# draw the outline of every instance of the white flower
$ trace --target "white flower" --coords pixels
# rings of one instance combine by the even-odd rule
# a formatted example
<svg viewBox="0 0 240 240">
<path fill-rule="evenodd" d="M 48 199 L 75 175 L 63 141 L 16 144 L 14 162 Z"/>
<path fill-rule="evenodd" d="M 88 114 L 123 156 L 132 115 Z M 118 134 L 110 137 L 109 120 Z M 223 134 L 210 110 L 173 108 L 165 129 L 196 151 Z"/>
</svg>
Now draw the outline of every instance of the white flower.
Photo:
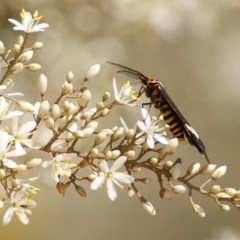
<svg viewBox="0 0 240 240">
<path fill-rule="evenodd" d="M 75 164 L 70 162 L 72 159 L 76 157 L 76 154 L 72 153 L 69 154 L 59 154 L 57 155 L 51 160 L 43 162 L 42 165 L 44 168 L 51 167 L 52 174 L 51 175 L 53 179 L 57 182 L 59 182 L 59 177 L 62 176 L 70 177 L 72 172 L 71 169 L 77 165 Z"/>
<path fill-rule="evenodd" d="M 122 104 L 130 106 L 134 106 L 136 105 L 135 101 L 136 99 L 136 95 L 134 91 L 132 91 L 132 87 L 129 82 L 125 83 L 120 90 L 119 92 L 117 88 L 116 80 L 117 79 L 113 78 L 113 87 L 115 99 L 119 104 Z"/>
<path fill-rule="evenodd" d="M 27 12 L 24 10 L 21 11 L 20 15 L 22 19 L 22 23 L 19 22 L 14 19 L 8 19 L 9 21 L 15 25 L 15 27 L 13 27 L 14 30 L 19 31 L 23 31 L 27 33 L 37 32 L 42 31 L 46 28 L 50 26 L 46 23 L 37 24 L 39 23 L 39 22 L 42 17 L 38 15 L 38 11 L 35 11 L 33 15 L 29 12 Z"/>
<path fill-rule="evenodd" d="M 163 132 L 165 128 L 158 128 L 158 121 L 151 121 L 150 118 L 148 111 L 144 108 L 141 109 L 141 110 L 144 121 L 139 121 L 138 120 L 137 125 L 141 131 L 147 135 L 147 143 L 149 148 L 153 148 L 155 144 L 155 140 L 163 144 L 168 144 L 169 140 L 161 134 L 157 132 L 161 131 Z M 141 132 L 140 134 L 142 134 Z"/>
<path fill-rule="evenodd" d="M 15 157 L 22 156 L 26 154 L 26 151 L 22 148 L 21 147 L 10 151 L 9 150 L 11 146 L 11 142 L 12 136 L 8 135 L 9 134 L 4 131 L 0 131 L 0 163 L 1 161 L 3 165 L 9 168 L 15 168 L 17 167 L 17 163 L 9 158 L 10 157 Z"/>
<path fill-rule="evenodd" d="M 36 206 L 36 202 L 30 199 L 29 200 L 29 195 L 34 194 L 35 194 L 38 189 L 28 184 L 23 184 L 22 188 L 19 190 L 13 193 L 9 201 L 9 202 L 10 207 L 8 209 L 5 213 L 3 219 L 3 224 L 8 224 L 11 220 L 14 213 L 16 214 L 20 221 L 24 224 L 28 224 L 29 220 L 27 215 L 31 215 L 31 211 L 30 208 L 32 208 Z"/>
<path fill-rule="evenodd" d="M 98 177 L 94 179 L 92 183 L 91 184 L 91 188 L 92 190 L 96 190 L 101 187 L 105 182 L 106 186 L 106 187 L 109 198 L 113 201 L 116 199 L 117 195 L 115 185 L 120 186 L 118 187 L 123 188 L 123 186 L 119 183 L 130 184 L 134 181 L 133 177 L 123 172 L 115 172 L 126 162 L 127 158 L 124 156 L 122 156 L 117 159 L 114 162 L 110 168 L 109 167 L 106 161 L 104 160 L 101 161 L 99 167 L 101 171 Z"/>
<path fill-rule="evenodd" d="M 5 120 L 7 120 L 15 118 L 19 116 L 23 115 L 23 112 L 19 111 L 9 111 L 9 107 L 10 107 L 9 103 L 7 103 L 4 97 L 0 97 L 0 121 Z"/>
<path fill-rule="evenodd" d="M 18 126 L 18 118 L 16 118 L 12 120 L 11 129 L 11 134 L 14 138 L 15 142 L 15 145 L 19 145 L 20 148 L 22 144 L 26 146 L 31 147 L 32 146 L 32 142 L 31 138 L 28 138 L 33 134 L 33 130 L 34 130 L 36 126 L 36 122 L 34 121 L 29 121 L 25 123 L 20 126 Z"/>
</svg>

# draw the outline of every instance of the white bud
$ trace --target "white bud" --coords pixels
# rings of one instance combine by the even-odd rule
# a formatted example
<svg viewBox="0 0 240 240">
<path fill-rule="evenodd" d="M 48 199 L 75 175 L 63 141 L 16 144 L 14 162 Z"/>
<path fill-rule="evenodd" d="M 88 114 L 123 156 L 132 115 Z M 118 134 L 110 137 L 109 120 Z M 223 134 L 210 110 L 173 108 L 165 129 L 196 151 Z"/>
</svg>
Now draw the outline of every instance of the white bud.
<svg viewBox="0 0 240 240">
<path fill-rule="evenodd" d="M 14 64 L 12 68 L 11 67 L 11 72 L 14 74 L 16 74 L 22 71 L 24 67 L 23 63 L 19 63 L 21 62 Z"/>
<path fill-rule="evenodd" d="M 125 155 L 127 158 L 127 159 L 131 160 L 135 158 L 136 154 L 135 151 L 131 150 L 129 150 L 129 151 L 125 153 Z"/>
<path fill-rule="evenodd" d="M 24 164 L 19 164 L 16 168 L 17 171 L 20 172 L 25 172 L 27 170 L 27 166 Z"/>
<path fill-rule="evenodd" d="M 42 48 L 43 44 L 42 42 L 35 42 L 33 46 L 32 47 L 33 50 L 38 50 Z"/>
<path fill-rule="evenodd" d="M 59 106 L 56 104 L 55 103 L 52 107 L 51 111 L 51 115 L 54 120 L 58 119 L 61 115 L 61 111 Z"/>
<path fill-rule="evenodd" d="M 159 161 L 160 160 L 154 157 L 152 157 L 149 162 L 151 163 L 149 164 L 152 164 L 154 166 L 158 165 Z"/>
<path fill-rule="evenodd" d="M 100 134 L 99 132 L 95 138 L 94 144 L 95 146 L 100 144 L 105 141 L 105 140 L 107 136 L 106 132 L 100 132 Z"/>
<path fill-rule="evenodd" d="M 38 88 L 41 95 L 41 96 L 45 95 L 47 88 L 48 81 L 47 80 L 46 76 L 43 74 L 41 74 L 38 81 Z"/>
<path fill-rule="evenodd" d="M 226 204 L 221 204 L 220 207 L 222 210 L 226 212 L 230 210 L 230 206 Z"/>
<path fill-rule="evenodd" d="M 214 185 L 209 189 L 209 193 L 214 195 L 220 192 L 221 191 L 221 187 L 218 185 Z"/>
<path fill-rule="evenodd" d="M 98 122 L 94 121 L 89 122 L 86 126 L 86 128 L 94 128 L 92 129 L 96 130 L 98 126 Z"/>
<path fill-rule="evenodd" d="M 156 211 L 154 207 L 149 201 L 143 200 L 142 201 L 142 205 L 144 209 L 148 214 L 153 216 L 156 215 Z"/>
<path fill-rule="evenodd" d="M 66 95 L 72 92 L 73 90 L 73 85 L 67 81 L 65 81 L 62 86 L 62 94 L 65 95 Z"/>
<path fill-rule="evenodd" d="M 26 163 L 26 165 L 28 169 L 38 167 L 41 165 L 42 161 L 42 159 L 38 158 L 34 158 L 30 160 Z"/>
<path fill-rule="evenodd" d="M 81 93 L 78 99 L 78 103 L 81 108 L 85 108 L 88 104 L 91 99 L 92 96 L 90 91 L 89 89 L 84 87 L 84 88 L 81 89 Z"/>
<path fill-rule="evenodd" d="M 203 167 L 202 168 L 200 171 L 200 173 L 205 175 L 210 174 L 216 169 L 216 165 L 214 164 L 209 164 Z"/>
<path fill-rule="evenodd" d="M 199 173 L 200 169 L 200 163 L 194 163 L 192 164 L 188 167 L 187 172 L 189 175 L 194 175 L 198 173 Z"/>
<path fill-rule="evenodd" d="M 88 80 L 92 78 L 99 73 L 100 69 L 100 64 L 96 64 L 92 66 L 91 66 L 87 73 L 85 77 L 85 80 Z"/>
<path fill-rule="evenodd" d="M 166 147 L 165 147 L 163 151 L 167 154 L 169 154 L 169 155 L 174 153 L 176 150 L 178 146 L 179 142 L 177 138 L 174 138 L 170 140 Z"/>
<path fill-rule="evenodd" d="M 33 56 L 33 51 L 31 50 L 27 50 L 29 51 L 26 51 L 22 54 L 20 56 L 18 60 L 20 62 L 24 64 L 25 64 L 31 60 Z"/>
<path fill-rule="evenodd" d="M 181 159 L 178 159 L 174 165 L 173 164 L 172 171 L 172 178 L 175 180 L 179 178 L 181 174 L 182 168 L 182 163 Z"/>
<path fill-rule="evenodd" d="M 109 99 L 111 95 L 110 92 L 105 92 L 103 96 L 103 102 L 104 102 Z"/>
<path fill-rule="evenodd" d="M 21 100 L 17 102 L 18 105 L 23 111 L 28 112 L 33 112 L 34 111 L 34 107 L 33 104 L 30 103 L 26 101 L 22 100 Z"/>
<path fill-rule="evenodd" d="M 50 106 L 48 101 L 46 100 L 42 102 L 41 102 L 38 113 L 38 117 L 41 118 L 42 118 L 48 114 L 49 112 Z"/>
<path fill-rule="evenodd" d="M 218 167 L 212 174 L 211 176 L 212 180 L 217 180 L 224 176 L 227 170 L 227 166 L 223 165 L 223 166 Z"/>
<path fill-rule="evenodd" d="M 118 140 L 121 136 L 122 138 L 123 132 L 124 134 L 124 130 L 121 126 L 117 131 L 116 130 L 112 136 L 111 135 L 111 140 L 114 141 Z"/>
<path fill-rule="evenodd" d="M 91 151 L 91 155 L 93 158 L 98 156 L 99 152 L 100 151 L 96 148 L 92 148 Z"/>
<path fill-rule="evenodd" d="M 204 209 L 199 205 L 194 203 L 192 203 L 192 205 L 193 209 L 198 216 L 203 218 L 204 217 L 206 216 Z"/>
<path fill-rule="evenodd" d="M 174 193 L 181 195 L 185 193 L 186 191 L 186 187 L 182 185 L 176 185 L 172 187 Z"/>
<path fill-rule="evenodd" d="M 72 82 L 74 78 L 74 74 L 72 72 L 68 72 L 66 77 L 68 82 L 71 83 Z"/>
<path fill-rule="evenodd" d="M 52 117 L 48 117 L 46 121 L 46 125 L 49 129 L 54 130 L 55 122 L 53 118 Z"/>
<path fill-rule="evenodd" d="M 101 116 L 105 116 L 109 114 L 110 113 L 110 109 L 106 108 L 105 107 L 102 111 Z"/>
<path fill-rule="evenodd" d="M 113 150 L 112 153 L 112 159 L 115 159 L 119 157 L 121 153 L 119 150 Z"/>
<path fill-rule="evenodd" d="M 233 196 L 237 194 L 237 190 L 233 188 L 227 187 L 229 188 L 225 188 L 224 191 L 226 193 L 232 197 Z"/>
<path fill-rule="evenodd" d="M 36 63 L 34 63 L 27 65 L 26 68 L 31 71 L 37 71 L 41 69 L 41 65 Z"/>
</svg>

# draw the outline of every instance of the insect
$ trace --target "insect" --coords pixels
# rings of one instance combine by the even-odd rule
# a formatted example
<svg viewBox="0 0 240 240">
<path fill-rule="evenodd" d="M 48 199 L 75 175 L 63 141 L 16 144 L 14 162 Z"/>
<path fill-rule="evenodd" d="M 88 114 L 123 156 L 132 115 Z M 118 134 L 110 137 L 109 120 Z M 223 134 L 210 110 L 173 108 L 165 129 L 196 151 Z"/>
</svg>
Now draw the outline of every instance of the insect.
<svg viewBox="0 0 240 240">
<path fill-rule="evenodd" d="M 122 73 L 131 77 L 139 79 L 141 81 L 142 85 L 137 96 L 140 97 L 144 91 L 146 95 L 150 100 L 150 103 L 146 103 L 144 104 L 154 105 L 155 108 L 160 110 L 163 116 L 163 118 L 166 124 L 169 125 L 171 133 L 181 142 L 185 142 L 187 137 L 189 143 L 197 148 L 200 154 L 204 155 L 207 161 L 210 163 L 209 159 L 207 155 L 205 146 L 200 138 L 197 133 L 182 114 L 176 105 L 168 94 L 165 88 L 161 82 L 157 80 L 151 79 L 147 77 L 142 73 L 125 66 L 115 63 L 107 62 L 119 68 L 118 73 Z"/>
</svg>

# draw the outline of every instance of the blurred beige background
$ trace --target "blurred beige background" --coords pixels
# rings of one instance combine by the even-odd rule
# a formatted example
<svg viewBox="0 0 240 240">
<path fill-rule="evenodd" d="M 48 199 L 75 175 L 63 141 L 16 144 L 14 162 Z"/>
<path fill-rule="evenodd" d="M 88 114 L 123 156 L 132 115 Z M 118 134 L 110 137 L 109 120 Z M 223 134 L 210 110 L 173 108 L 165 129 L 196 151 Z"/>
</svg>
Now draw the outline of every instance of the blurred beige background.
<svg viewBox="0 0 240 240">
<path fill-rule="evenodd" d="M 38 10 L 44 17 L 42 21 L 49 23 L 50 27 L 43 33 L 33 34 L 31 41 L 35 38 L 44 43 L 44 48 L 36 54 L 34 60 L 42 65 L 42 71 L 50 80 L 49 96 L 56 96 L 67 72 L 72 70 L 76 77 L 81 79 L 92 64 L 102 63 L 101 73 L 94 82 L 88 84 L 95 87 L 96 98 L 107 90 L 112 91 L 112 78 L 116 70 L 104 62 L 108 60 L 126 65 L 142 72 L 148 76 L 162 81 L 172 97 L 189 121 L 197 130 L 207 147 L 209 157 L 215 164 L 228 166 L 228 173 L 221 181 L 222 186 L 240 188 L 239 174 L 240 164 L 238 152 L 239 144 L 240 118 L 240 0 L 153 0 L 149 1 L 131 0 L 32 0 L 1 0 L 0 11 L 0 38 L 8 47 L 14 43 L 17 33 L 12 31 L 12 26 L 6 19 L 11 18 L 19 19 L 19 13 L 22 8 L 28 11 Z M 213 201 L 195 195 L 195 200 L 206 210 L 207 216 L 204 220 L 196 216 L 191 209 L 187 196 L 176 196 L 170 203 L 160 199 L 155 181 L 143 189 L 144 194 L 154 204 L 158 216 L 152 217 L 147 216 L 136 198 L 131 200 L 126 197 L 124 191 L 119 191 L 119 196 L 116 202 L 111 202 L 103 189 L 96 192 L 89 192 L 87 199 L 79 198 L 75 192 L 70 190 L 64 198 L 58 194 L 51 179 L 45 181 L 37 184 L 42 189 L 36 198 L 38 205 L 30 219 L 30 225 L 24 227 L 16 218 L 6 227 L 0 226 L 0 239 L 24 239 L 29 240 L 100 239 L 152 239 L 217 240 L 222 239 L 235 240 L 240 238 L 239 212 L 234 208 L 228 213 L 223 213 Z M 36 82 L 37 74 L 28 74 L 26 79 L 21 78 L 22 82 L 15 85 L 27 93 L 27 98 L 37 100 L 34 84 L 29 84 L 29 79 L 33 78 L 33 83 Z M 179 154 L 188 163 L 198 161 L 204 164 L 204 160 L 194 148 L 185 145 L 180 147 Z M 131 122 L 129 115 L 122 111 L 123 118 Z M 118 111 L 115 118 L 119 119 Z"/>
</svg>

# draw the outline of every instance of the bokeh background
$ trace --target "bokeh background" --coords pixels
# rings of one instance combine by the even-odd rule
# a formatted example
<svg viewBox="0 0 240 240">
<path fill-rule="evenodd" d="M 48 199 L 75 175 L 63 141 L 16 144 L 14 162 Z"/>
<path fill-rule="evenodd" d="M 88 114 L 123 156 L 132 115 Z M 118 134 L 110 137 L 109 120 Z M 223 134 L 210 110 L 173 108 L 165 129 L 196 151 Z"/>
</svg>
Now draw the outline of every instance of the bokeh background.
<svg viewBox="0 0 240 240">
<path fill-rule="evenodd" d="M 51 26 L 43 33 L 33 34 L 30 41 L 38 40 L 44 42 L 44 48 L 35 55 L 34 60 L 42 65 L 42 71 L 49 78 L 49 98 L 57 95 L 68 71 L 73 71 L 77 78 L 82 79 L 90 66 L 96 63 L 101 63 L 101 73 L 88 87 L 94 86 L 93 92 L 96 98 L 107 90 L 112 91 L 112 79 L 116 71 L 104 61 L 112 61 L 126 65 L 142 72 L 146 75 L 162 81 L 170 94 L 189 121 L 197 130 L 206 145 L 211 161 L 220 165 L 228 165 L 228 173 L 221 181 L 222 186 L 240 188 L 240 163 L 238 154 L 240 125 L 240 0 L 152 0 L 148 1 L 132 0 L 20 0 L 0 0 L 0 38 L 8 48 L 14 43 L 17 33 L 12 30 L 12 26 L 6 19 L 11 18 L 19 19 L 19 13 L 23 7 L 27 11 L 38 10 L 44 17 L 42 22 L 47 22 Z M 234 208 L 228 213 L 223 213 L 212 200 L 195 196 L 195 200 L 206 210 L 207 216 L 204 220 L 194 214 L 186 196 L 176 197 L 170 202 L 159 199 L 157 185 L 153 182 L 144 189 L 144 193 L 155 206 L 158 214 L 154 217 L 147 216 L 136 198 L 131 200 L 126 197 L 124 191 L 120 191 L 116 202 L 111 202 L 103 189 L 96 192 L 89 192 L 86 199 L 81 198 L 71 189 L 64 198 L 58 194 L 51 178 L 38 183 L 41 190 L 37 197 L 38 206 L 34 211 L 28 226 L 22 225 L 15 217 L 9 226 L 0 226 L 0 239 L 53 240 L 102 239 L 150 239 L 221 240 L 225 239 L 232 240 L 240 239 L 239 212 Z M 36 75 L 29 73 L 15 85 L 25 93 L 29 99 L 36 100 Z M 188 145 L 181 145 L 178 153 L 188 164 L 197 161 L 205 163 L 196 150 Z M 131 122 L 132 116 L 122 111 L 123 118 Z M 117 119 L 120 114 L 116 111 Z"/>
</svg>

